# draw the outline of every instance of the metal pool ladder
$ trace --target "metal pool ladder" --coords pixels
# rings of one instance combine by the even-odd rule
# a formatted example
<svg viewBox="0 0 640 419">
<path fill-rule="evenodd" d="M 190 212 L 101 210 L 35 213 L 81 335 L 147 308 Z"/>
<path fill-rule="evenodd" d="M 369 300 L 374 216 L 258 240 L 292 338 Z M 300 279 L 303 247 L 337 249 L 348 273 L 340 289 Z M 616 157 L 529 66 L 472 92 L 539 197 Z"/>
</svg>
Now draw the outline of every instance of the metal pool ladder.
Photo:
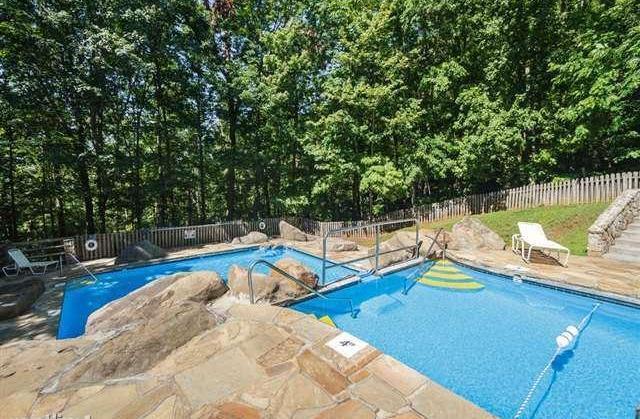
<svg viewBox="0 0 640 419">
<path fill-rule="evenodd" d="M 446 247 L 437 242 L 439 235 L 443 232 L 444 228 L 440 228 L 432 239 L 431 244 L 424 255 L 429 255 L 434 245 L 438 245 L 443 252 L 442 259 L 446 259 Z M 407 279 L 405 279 L 402 294 L 407 296 L 408 291 L 412 288 L 420 277 L 421 276 L 416 276 L 411 282 L 411 286 L 407 286 Z"/>
<path fill-rule="evenodd" d="M 379 260 L 381 255 L 412 249 L 414 252 L 413 259 L 418 259 L 421 243 L 419 240 L 419 221 L 416 217 L 407 219 L 381 222 L 377 222 L 328 230 L 323 235 L 323 250 L 322 263 L 321 284 L 325 286 L 326 276 L 326 271 L 330 269 L 339 267 L 361 261 L 374 259 L 375 263 L 371 270 L 374 274 L 378 272 L 379 268 Z M 372 230 L 375 234 L 375 241 L 374 254 L 339 262 L 333 262 L 327 267 L 327 240 L 336 233 L 343 233 L 365 229 L 363 230 Z M 415 244 L 394 249 L 388 251 L 380 252 L 380 234 L 382 229 L 387 226 L 397 224 L 403 224 L 405 223 L 412 223 L 415 227 Z"/>
<path fill-rule="evenodd" d="M 251 304 L 255 304 L 255 300 L 252 275 L 255 267 L 260 264 L 265 265 L 274 270 L 303 288 L 324 300 L 329 301 L 345 302 L 349 304 L 351 315 L 354 319 L 356 316 L 356 312 L 353 306 L 353 303 L 351 299 L 339 298 L 330 298 L 326 296 L 309 286 L 299 279 L 293 276 L 287 272 L 268 261 L 263 259 L 255 260 L 249 267 L 248 272 L 248 282 L 250 293 L 250 300 Z"/>
<path fill-rule="evenodd" d="M 97 279 L 93 273 L 81 262 L 80 261 L 74 253 L 68 252 L 67 251 L 67 255 L 73 259 L 78 265 L 80 265 L 83 270 L 86 271 L 89 276 L 95 281 L 97 281 Z"/>
</svg>

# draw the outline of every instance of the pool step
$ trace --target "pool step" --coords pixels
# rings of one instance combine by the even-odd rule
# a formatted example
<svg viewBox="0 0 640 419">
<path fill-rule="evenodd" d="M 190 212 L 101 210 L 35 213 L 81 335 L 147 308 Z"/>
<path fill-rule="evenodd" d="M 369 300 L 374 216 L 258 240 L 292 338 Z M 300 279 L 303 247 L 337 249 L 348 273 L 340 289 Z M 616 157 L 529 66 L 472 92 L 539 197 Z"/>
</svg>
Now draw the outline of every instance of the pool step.
<svg viewBox="0 0 640 419">
<path fill-rule="evenodd" d="M 465 274 L 449 261 L 440 261 L 435 264 L 426 272 L 422 276 L 417 282 L 427 286 L 451 290 L 470 291 L 478 291 L 483 289 L 484 285 L 476 281 L 470 276 Z"/>
<path fill-rule="evenodd" d="M 475 281 L 455 282 L 445 282 L 437 281 L 422 277 L 418 282 L 424 285 L 427 285 L 433 287 L 443 288 L 455 290 L 482 290 L 485 286 Z"/>
</svg>

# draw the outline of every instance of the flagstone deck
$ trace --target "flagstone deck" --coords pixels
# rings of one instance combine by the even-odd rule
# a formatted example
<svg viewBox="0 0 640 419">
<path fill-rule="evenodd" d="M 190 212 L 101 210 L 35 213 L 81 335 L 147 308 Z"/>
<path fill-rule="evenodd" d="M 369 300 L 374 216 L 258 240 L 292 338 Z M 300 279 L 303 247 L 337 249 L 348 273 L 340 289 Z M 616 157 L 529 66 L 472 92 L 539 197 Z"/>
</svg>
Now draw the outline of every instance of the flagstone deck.
<svg viewBox="0 0 640 419">
<path fill-rule="evenodd" d="M 222 323 L 192 339 L 140 374 L 105 381 L 93 379 L 94 375 L 87 374 L 71 382 L 64 377 L 69 369 L 91 356 L 97 347 L 111 344 L 99 335 L 66 340 L 21 341 L 3 346 L 0 352 L 0 401 L 3 417 L 59 417 L 128 418 L 364 418 L 491 418 L 490 414 L 373 347 L 367 346 L 348 359 L 325 344 L 342 332 L 300 312 L 277 306 L 230 303 L 224 312 L 222 297 L 209 307 L 211 313 L 225 319 Z M 95 370 L 103 371 L 113 363 L 101 364 L 96 358 Z"/>
<path fill-rule="evenodd" d="M 532 263 L 526 264 L 520 256 L 509 250 L 500 251 L 485 250 L 473 252 L 448 251 L 448 256 L 462 263 L 511 276 L 520 275 L 554 285 L 561 286 L 568 286 L 585 292 L 598 293 L 604 296 L 619 299 L 627 300 L 633 303 L 640 303 L 640 264 L 616 261 L 600 257 L 571 256 L 567 267 L 562 266 L 552 259 L 538 252 L 532 253 Z"/>
</svg>

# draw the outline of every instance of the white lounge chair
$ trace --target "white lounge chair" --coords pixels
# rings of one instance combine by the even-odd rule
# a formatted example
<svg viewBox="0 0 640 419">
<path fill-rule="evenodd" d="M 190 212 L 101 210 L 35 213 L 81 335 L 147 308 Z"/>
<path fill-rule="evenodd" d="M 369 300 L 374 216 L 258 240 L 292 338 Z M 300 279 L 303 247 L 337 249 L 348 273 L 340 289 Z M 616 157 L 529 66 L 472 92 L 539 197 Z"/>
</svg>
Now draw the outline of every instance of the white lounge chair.
<svg viewBox="0 0 640 419">
<path fill-rule="evenodd" d="M 27 269 L 34 275 L 44 275 L 46 272 L 48 267 L 53 265 L 57 267 L 58 261 L 39 261 L 33 262 L 28 259 L 20 249 L 9 249 L 8 254 L 14 262 L 15 266 L 13 267 L 3 267 L 2 269 L 6 276 L 14 276 L 19 274 L 22 269 Z M 14 271 L 14 274 L 9 274 L 8 271 Z"/>
<path fill-rule="evenodd" d="M 537 223 L 523 222 L 518 222 L 518 226 L 520 233 L 512 235 L 512 250 L 517 253 L 520 253 L 525 262 L 529 263 L 532 249 L 536 249 L 542 251 L 557 252 L 558 255 L 557 260 L 566 268 L 570 254 L 570 250 L 556 242 L 548 239 L 541 225 Z M 560 260 L 560 252 L 566 253 L 566 257 L 562 263 Z M 528 251 L 526 248 L 528 245 Z"/>
</svg>

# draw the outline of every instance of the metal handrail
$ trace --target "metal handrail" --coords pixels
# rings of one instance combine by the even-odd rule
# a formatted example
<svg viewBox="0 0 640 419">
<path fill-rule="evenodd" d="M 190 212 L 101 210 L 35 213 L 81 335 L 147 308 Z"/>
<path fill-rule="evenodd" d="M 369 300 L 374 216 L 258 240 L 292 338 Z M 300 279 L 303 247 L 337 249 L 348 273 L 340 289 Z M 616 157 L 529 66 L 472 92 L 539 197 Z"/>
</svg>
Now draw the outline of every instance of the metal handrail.
<svg viewBox="0 0 640 419">
<path fill-rule="evenodd" d="M 76 255 L 70 252 L 66 252 L 66 254 L 72 258 L 78 264 L 84 269 L 94 281 L 97 281 L 97 279 L 93 273 L 82 263 L 79 260 L 76 256 Z"/>
<path fill-rule="evenodd" d="M 354 319 L 356 316 L 356 312 L 353 306 L 353 303 L 351 299 L 339 298 L 329 298 L 290 274 L 272 263 L 263 259 L 255 260 L 249 267 L 248 272 L 248 282 L 250 293 L 250 300 L 251 304 L 255 304 L 255 300 L 252 275 L 254 267 L 260 264 L 265 265 L 274 270 L 295 283 L 324 300 L 331 301 L 343 301 L 349 304 L 351 315 Z"/>
<path fill-rule="evenodd" d="M 429 255 L 434 245 L 438 245 L 443 252 L 443 260 L 446 256 L 446 245 L 444 248 L 441 244 L 437 242 L 439 235 L 445 230 L 440 227 L 436 234 L 432 239 L 432 242 L 426 252 L 425 257 Z M 414 286 L 417 281 L 417 277 L 413 279 L 410 287 L 407 287 L 407 279 L 405 278 L 403 286 L 403 295 L 407 295 L 408 291 Z M 430 239 L 432 237 L 426 236 Z"/>
<path fill-rule="evenodd" d="M 406 218 L 408 219 L 370 223 L 365 225 L 344 227 L 326 231 L 323 236 L 323 258 L 321 284 L 325 286 L 326 270 L 333 268 L 368 259 L 375 258 L 375 267 L 372 269 L 375 274 L 379 269 L 379 256 L 385 254 L 401 251 L 408 249 L 415 249 L 414 259 L 418 259 L 420 246 L 419 235 L 419 220 L 416 218 Z M 332 235 L 336 233 L 343 233 L 349 231 L 359 230 L 369 228 L 374 228 L 376 237 L 375 248 L 375 254 L 364 257 L 360 257 L 338 263 L 332 262 L 330 266 L 327 266 L 327 239 Z M 381 253 L 379 249 L 380 245 L 380 227 L 387 225 L 406 223 L 413 222 L 415 226 L 415 237 L 416 243 L 413 245 L 387 251 Z"/>
</svg>

